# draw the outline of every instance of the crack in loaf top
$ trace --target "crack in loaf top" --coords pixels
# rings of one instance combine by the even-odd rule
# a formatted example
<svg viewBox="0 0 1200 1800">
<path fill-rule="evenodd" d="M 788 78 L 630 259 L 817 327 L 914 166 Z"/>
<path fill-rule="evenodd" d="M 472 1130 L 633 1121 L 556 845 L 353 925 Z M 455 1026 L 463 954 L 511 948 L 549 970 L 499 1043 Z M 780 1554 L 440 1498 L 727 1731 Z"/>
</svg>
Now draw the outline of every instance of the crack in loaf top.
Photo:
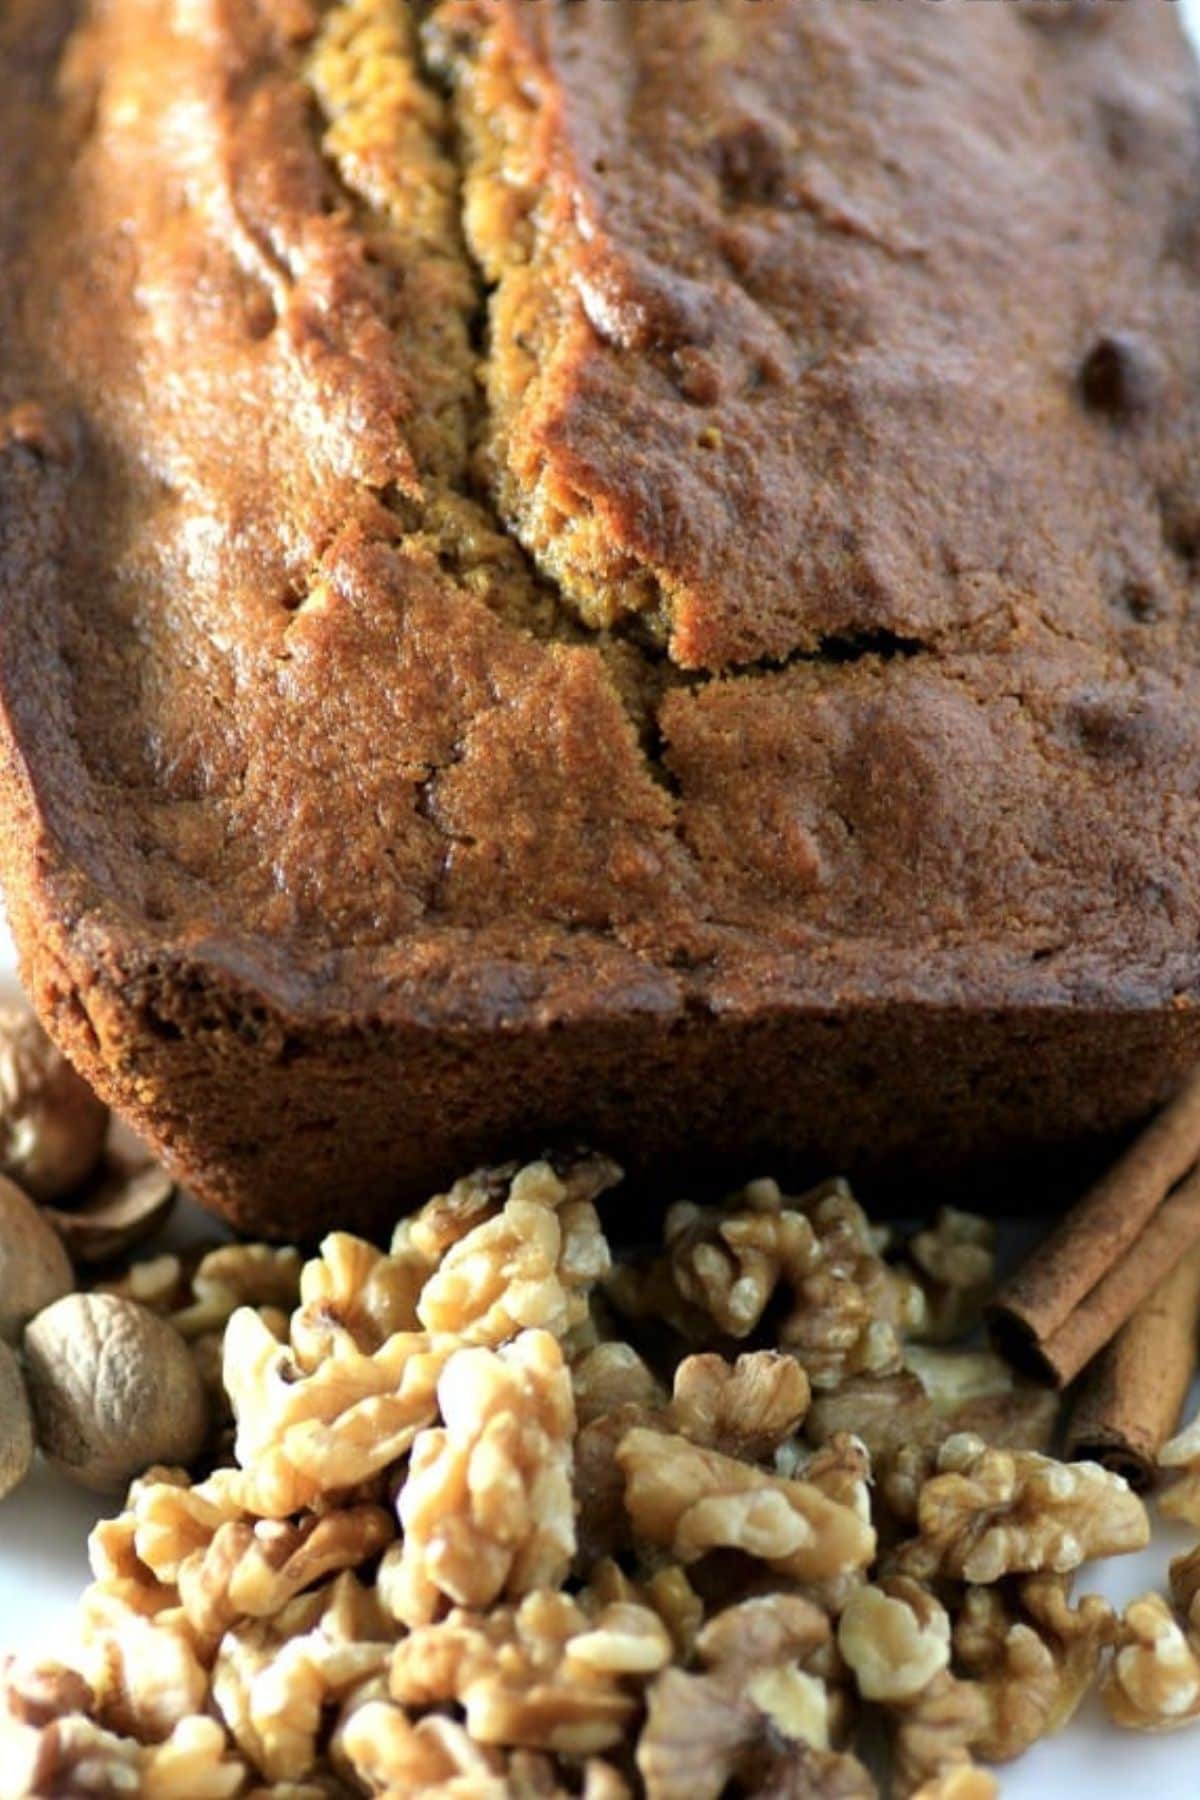
<svg viewBox="0 0 1200 1800">
<path fill-rule="evenodd" d="M 638 618 L 684 667 L 713 670 L 817 648 L 825 636 L 885 632 L 938 641 L 1009 605 L 1032 603 L 1054 627 L 1102 636 L 1115 538 L 1155 551 L 1154 483 L 1172 479 L 1171 445 L 1132 481 L 1129 460 L 1079 407 L 1078 366 L 1098 323 L 1164 325 L 1182 272 L 1163 265 L 1165 194 L 1146 210 L 1136 168 L 1156 138 L 1163 148 L 1186 97 L 1184 59 L 1154 70 L 1177 29 L 1160 4 L 1121 7 L 822 3 L 636 4 L 450 0 L 434 28 L 442 66 L 455 85 L 466 145 L 467 235 L 497 291 L 491 313 L 489 471 L 504 514 L 588 624 Z M 1185 145 L 1173 176 L 1194 183 L 1194 145 Z"/>
<path fill-rule="evenodd" d="M 582 957 L 661 971 L 778 951 L 868 974 L 933 945 L 973 967 L 989 945 L 1027 965 L 1073 944 L 1178 975 L 1200 931 L 1200 698 L 1196 631 L 1200 199 L 1195 77 L 1170 6 L 852 0 L 343 0 L 11 0 L 0 18 L 0 153 L 13 176 L 0 200 L 0 698 L 37 820 L 37 866 L 72 870 L 71 924 L 99 904 L 155 942 L 283 943 L 292 966 L 359 951 L 409 974 L 484 948 L 521 966 Z"/>
</svg>

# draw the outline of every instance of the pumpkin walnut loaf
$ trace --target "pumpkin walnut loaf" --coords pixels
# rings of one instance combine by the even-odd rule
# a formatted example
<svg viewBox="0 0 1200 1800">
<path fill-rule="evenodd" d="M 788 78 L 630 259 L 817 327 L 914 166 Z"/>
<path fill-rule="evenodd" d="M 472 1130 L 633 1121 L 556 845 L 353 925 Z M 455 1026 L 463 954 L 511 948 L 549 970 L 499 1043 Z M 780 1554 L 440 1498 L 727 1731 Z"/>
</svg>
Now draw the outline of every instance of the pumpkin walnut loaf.
<svg viewBox="0 0 1200 1800">
<path fill-rule="evenodd" d="M 392 1206 L 496 1148 L 581 1133 L 640 1163 L 693 1148 L 876 1166 L 1061 1144 L 1122 1127 L 1161 1098 L 1200 1049 L 1200 87 L 1168 4 L 643 0 L 9 0 L 0 13 L 0 857 L 27 984 L 57 1041 L 202 1195 L 253 1228 L 292 1234 Z"/>
</svg>

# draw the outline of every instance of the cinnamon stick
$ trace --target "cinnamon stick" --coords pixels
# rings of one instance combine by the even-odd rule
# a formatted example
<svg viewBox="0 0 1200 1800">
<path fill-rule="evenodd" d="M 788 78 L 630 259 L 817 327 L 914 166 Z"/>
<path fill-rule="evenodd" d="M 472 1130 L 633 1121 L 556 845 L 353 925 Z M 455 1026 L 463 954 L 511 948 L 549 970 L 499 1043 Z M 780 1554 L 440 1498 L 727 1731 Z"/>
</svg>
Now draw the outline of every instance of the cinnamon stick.
<svg viewBox="0 0 1200 1800">
<path fill-rule="evenodd" d="M 1182 1180 L 1200 1159 L 1200 1071 L 1196 1069 L 1173 1100 L 1001 1290 L 989 1313 L 997 1345 L 1017 1364 L 1065 1384 L 1106 1343 L 1177 1258 L 1200 1236 L 1200 1184 Z"/>
<path fill-rule="evenodd" d="M 1195 1245 L 1140 1305 L 1090 1369 L 1071 1414 L 1064 1447 L 1069 1458 L 1094 1460 L 1124 1476 L 1137 1491 L 1147 1488 L 1153 1479 L 1158 1453 L 1176 1427 L 1200 1352 L 1200 1244 Z"/>
</svg>

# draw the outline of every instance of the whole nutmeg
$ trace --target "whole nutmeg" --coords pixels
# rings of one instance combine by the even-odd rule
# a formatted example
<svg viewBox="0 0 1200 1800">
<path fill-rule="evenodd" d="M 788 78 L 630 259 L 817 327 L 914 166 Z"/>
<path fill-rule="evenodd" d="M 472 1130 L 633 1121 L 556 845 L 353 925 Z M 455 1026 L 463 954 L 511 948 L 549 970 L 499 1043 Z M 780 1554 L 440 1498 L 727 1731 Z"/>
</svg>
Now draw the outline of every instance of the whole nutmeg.
<svg viewBox="0 0 1200 1800">
<path fill-rule="evenodd" d="M 28 1194 L 41 1201 L 58 1198 L 79 1186 L 93 1172 L 103 1151 L 108 1125 L 108 1110 L 47 1037 L 33 1014 L 24 1007 L 0 1006 L 0 1171 L 18 1181 Z"/>
<path fill-rule="evenodd" d="M 26 1323 L 37 1313 L 75 1288 L 71 1261 L 59 1237 L 38 1209 L 14 1183 L 0 1176 L 0 1339 L 16 1344 Z"/>
<path fill-rule="evenodd" d="M 201 1378 L 188 1346 L 172 1326 L 132 1300 L 109 1294 L 72 1294 L 39 1313 L 26 1330 L 24 1340 L 27 1379 L 38 1443 L 45 1454 L 78 1484 L 103 1492 L 118 1492 L 152 1463 L 180 1464 L 190 1462 L 203 1447 L 208 1427 L 208 1406 Z"/>
<path fill-rule="evenodd" d="M 7 1344 L 0 1342 L 0 1500 L 12 1492 L 26 1476 L 33 1458 L 34 1442 L 32 1417 L 25 1383 L 16 1354 Z"/>
</svg>

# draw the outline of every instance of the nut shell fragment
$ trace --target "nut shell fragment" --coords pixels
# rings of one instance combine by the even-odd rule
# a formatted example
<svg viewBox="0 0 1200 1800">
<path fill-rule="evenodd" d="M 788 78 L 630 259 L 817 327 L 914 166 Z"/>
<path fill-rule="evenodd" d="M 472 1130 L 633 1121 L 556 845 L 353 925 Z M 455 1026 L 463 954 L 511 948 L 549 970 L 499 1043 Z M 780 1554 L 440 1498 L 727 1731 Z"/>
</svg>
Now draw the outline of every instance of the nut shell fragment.
<svg viewBox="0 0 1200 1800">
<path fill-rule="evenodd" d="M 45 1207 L 44 1212 L 76 1263 L 102 1262 L 134 1246 L 164 1222 L 174 1202 L 176 1189 L 169 1175 L 156 1164 L 132 1165 L 113 1158 L 95 1190 L 90 1192 L 81 1205 L 68 1209 Z"/>
</svg>

